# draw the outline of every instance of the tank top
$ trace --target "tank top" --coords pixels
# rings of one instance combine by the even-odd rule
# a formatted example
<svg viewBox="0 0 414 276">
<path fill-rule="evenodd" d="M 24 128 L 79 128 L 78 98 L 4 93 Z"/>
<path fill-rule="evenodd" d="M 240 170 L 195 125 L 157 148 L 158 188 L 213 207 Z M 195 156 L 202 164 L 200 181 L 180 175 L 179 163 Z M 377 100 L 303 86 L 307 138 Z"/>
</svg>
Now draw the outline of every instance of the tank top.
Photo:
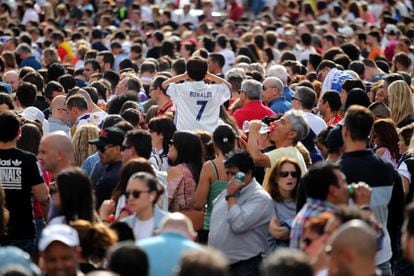
<svg viewBox="0 0 414 276">
<path fill-rule="evenodd" d="M 210 224 L 210 220 L 213 206 L 213 202 L 216 197 L 225 189 L 227 185 L 227 181 L 225 181 L 219 180 L 219 177 L 217 168 L 214 162 L 210 161 L 211 164 L 216 178 L 216 180 L 211 184 L 207 200 L 207 206 L 204 218 L 204 227 L 203 225 L 204 230 L 209 230 Z"/>
</svg>

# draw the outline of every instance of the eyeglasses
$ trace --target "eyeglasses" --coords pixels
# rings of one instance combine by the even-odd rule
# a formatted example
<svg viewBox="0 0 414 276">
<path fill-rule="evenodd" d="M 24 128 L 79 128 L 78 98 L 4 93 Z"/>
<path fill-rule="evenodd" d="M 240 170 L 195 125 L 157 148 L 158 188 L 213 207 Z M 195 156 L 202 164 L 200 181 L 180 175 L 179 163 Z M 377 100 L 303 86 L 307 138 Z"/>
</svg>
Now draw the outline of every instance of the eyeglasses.
<svg viewBox="0 0 414 276">
<path fill-rule="evenodd" d="M 144 191 L 135 190 L 131 191 L 126 191 L 125 194 L 126 199 L 129 199 L 129 196 L 132 195 L 134 199 L 138 199 L 140 197 L 141 193 L 148 193 L 151 191 Z"/>
<path fill-rule="evenodd" d="M 281 171 L 279 174 L 280 177 L 285 178 L 289 176 L 289 173 L 293 178 L 297 178 L 299 175 L 300 174 L 296 171 Z"/>
<path fill-rule="evenodd" d="M 127 149 L 134 147 L 130 145 L 121 145 L 121 151 L 123 151 Z"/>
<path fill-rule="evenodd" d="M 264 85 L 262 87 L 263 92 L 264 91 L 270 88 L 277 88 L 275 86 L 271 86 L 267 87 Z"/>
<path fill-rule="evenodd" d="M 110 148 L 114 147 L 114 145 L 107 145 L 109 146 L 99 147 L 98 148 L 99 152 L 104 153 L 105 153 L 106 150 Z"/>
</svg>

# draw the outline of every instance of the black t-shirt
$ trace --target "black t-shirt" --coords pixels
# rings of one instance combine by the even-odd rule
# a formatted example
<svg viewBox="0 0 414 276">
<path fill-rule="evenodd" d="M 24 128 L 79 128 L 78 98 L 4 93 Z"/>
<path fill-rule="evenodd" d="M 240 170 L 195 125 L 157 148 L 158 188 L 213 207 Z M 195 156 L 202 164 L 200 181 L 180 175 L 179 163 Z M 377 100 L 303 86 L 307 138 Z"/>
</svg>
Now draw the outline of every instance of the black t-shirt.
<svg viewBox="0 0 414 276">
<path fill-rule="evenodd" d="M 37 159 L 34 154 L 14 148 L 12 149 L 0 150 L 0 181 L 6 194 L 6 206 L 10 214 L 10 219 L 8 225 L 7 239 L 14 240 L 33 239 L 35 236 L 35 229 L 32 202 L 32 187 L 44 182 L 40 168 L 37 163 Z"/>
</svg>

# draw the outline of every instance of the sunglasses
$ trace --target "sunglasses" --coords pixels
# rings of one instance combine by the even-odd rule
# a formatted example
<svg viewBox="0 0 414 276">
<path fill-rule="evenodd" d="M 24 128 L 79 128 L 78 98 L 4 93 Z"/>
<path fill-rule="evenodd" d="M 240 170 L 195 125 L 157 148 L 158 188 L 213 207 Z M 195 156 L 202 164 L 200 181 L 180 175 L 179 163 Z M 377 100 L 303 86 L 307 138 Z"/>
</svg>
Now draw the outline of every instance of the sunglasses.
<svg viewBox="0 0 414 276">
<path fill-rule="evenodd" d="M 262 87 L 263 92 L 264 91 L 270 88 L 276 88 L 273 86 L 266 87 L 264 84 Z"/>
<path fill-rule="evenodd" d="M 105 153 L 106 150 L 110 148 L 114 147 L 114 145 L 109 145 L 111 146 L 100 147 L 96 148 L 100 151 L 98 152 Z"/>
<path fill-rule="evenodd" d="M 125 194 L 126 199 L 129 199 L 129 196 L 132 195 L 134 199 L 138 199 L 140 197 L 141 193 L 149 193 L 149 191 L 142 191 L 135 190 L 131 191 L 126 191 Z"/>
<path fill-rule="evenodd" d="M 299 173 L 295 171 L 281 171 L 279 174 L 280 177 L 285 178 L 289 176 L 289 174 L 294 178 L 295 178 L 299 177 Z"/>
</svg>

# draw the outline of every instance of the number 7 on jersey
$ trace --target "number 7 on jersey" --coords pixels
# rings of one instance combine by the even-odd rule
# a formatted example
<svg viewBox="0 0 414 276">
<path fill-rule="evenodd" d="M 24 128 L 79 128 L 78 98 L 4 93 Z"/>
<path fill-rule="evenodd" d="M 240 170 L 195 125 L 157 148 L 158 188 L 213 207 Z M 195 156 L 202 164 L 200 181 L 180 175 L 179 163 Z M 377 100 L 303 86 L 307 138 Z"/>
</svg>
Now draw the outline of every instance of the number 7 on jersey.
<svg viewBox="0 0 414 276">
<path fill-rule="evenodd" d="M 207 100 L 200 100 L 195 103 L 198 105 L 200 105 L 200 108 L 198 113 L 196 117 L 196 120 L 199 121 L 201 119 L 202 115 L 205 110 L 206 106 L 208 102 Z"/>
</svg>

